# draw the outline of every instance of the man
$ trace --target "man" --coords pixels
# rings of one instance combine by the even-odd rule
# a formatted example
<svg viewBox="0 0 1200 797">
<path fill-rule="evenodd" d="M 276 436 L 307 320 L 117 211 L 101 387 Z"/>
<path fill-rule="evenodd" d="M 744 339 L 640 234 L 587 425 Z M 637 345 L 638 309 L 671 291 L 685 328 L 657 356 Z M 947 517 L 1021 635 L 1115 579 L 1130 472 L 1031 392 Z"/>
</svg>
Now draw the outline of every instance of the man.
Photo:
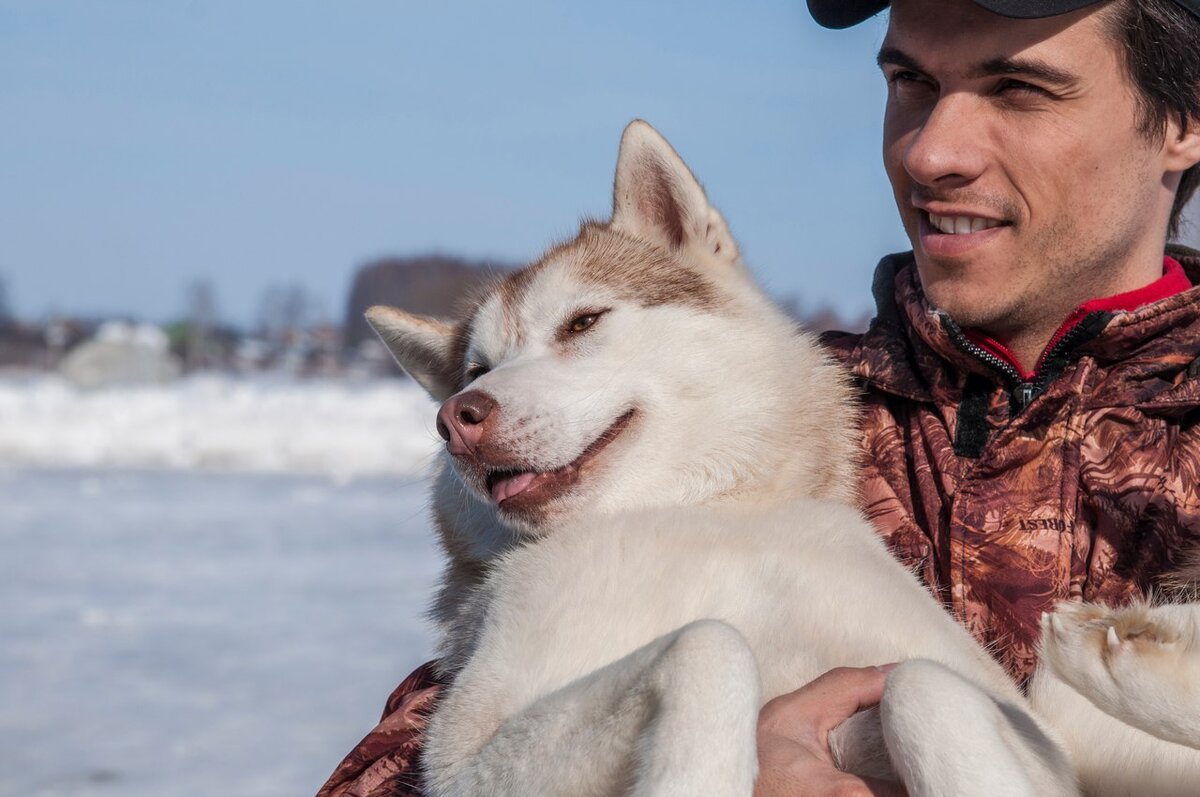
<svg viewBox="0 0 1200 797">
<path fill-rule="evenodd" d="M 885 258 L 875 276 L 878 315 L 865 335 L 828 338 L 864 388 L 862 506 L 896 552 L 1019 680 L 1032 673 L 1039 616 L 1060 600 L 1127 601 L 1151 588 L 1200 538 L 1200 294 L 1200 253 L 1166 249 L 1166 241 L 1200 178 L 1200 0 L 895 0 L 878 62 L 889 87 L 884 130 L 884 161 L 913 253 Z M 867 783 L 834 769 L 825 739 L 828 729 L 879 698 L 885 675 L 878 669 L 839 669 L 764 707 L 759 723 L 760 795 L 896 793 L 888 784 Z M 334 773 L 321 795 L 419 795 L 415 768 L 423 714 L 435 701 L 438 686 L 423 667 L 393 694 L 383 721 Z M 853 25 L 888 6 L 886 0 L 808 0 L 816 21 L 833 28 Z"/>
</svg>

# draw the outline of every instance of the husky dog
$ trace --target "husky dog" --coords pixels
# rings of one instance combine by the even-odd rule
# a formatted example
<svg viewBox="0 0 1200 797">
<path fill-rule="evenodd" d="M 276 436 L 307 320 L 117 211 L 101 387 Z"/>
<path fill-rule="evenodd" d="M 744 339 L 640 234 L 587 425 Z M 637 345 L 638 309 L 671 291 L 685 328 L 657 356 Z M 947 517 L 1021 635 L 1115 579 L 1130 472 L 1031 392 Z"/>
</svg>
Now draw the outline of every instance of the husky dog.
<svg viewBox="0 0 1200 797">
<path fill-rule="evenodd" d="M 424 766 L 433 795 L 751 795 L 756 774 L 756 722 L 761 705 L 835 667 L 903 661 L 890 675 L 879 710 L 857 714 L 831 735 L 835 758 L 844 770 L 901 781 L 912 795 L 1060 795 L 1078 792 L 1069 758 L 1005 672 L 890 554 L 853 504 L 855 444 L 853 392 L 838 367 L 769 300 L 748 274 L 724 220 L 671 146 L 643 121 L 625 129 L 618 160 L 611 221 L 584 223 L 577 237 L 500 282 L 455 326 L 377 306 L 367 316 L 403 368 L 442 404 L 436 421 L 447 450 L 435 483 L 432 505 L 449 563 L 432 612 L 442 631 L 442 664 L 453 680 L 428 727 Z"/>
</svg>

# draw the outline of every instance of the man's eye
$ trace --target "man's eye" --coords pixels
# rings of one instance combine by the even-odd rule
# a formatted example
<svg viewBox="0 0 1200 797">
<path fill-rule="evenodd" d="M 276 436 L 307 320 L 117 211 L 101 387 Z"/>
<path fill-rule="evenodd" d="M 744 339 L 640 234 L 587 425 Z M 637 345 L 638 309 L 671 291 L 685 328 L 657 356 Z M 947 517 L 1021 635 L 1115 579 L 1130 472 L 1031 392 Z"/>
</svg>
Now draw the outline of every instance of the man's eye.
<svg viewBox="0 0 1200 797">
<path fill-rule="evenodd" d="M 473 381 L 487 373 L 490 369 L 485 365 L 478 363 L 469 363 L 465 370 L 465 375 L 467 382 Z"/>
<path fill-rule="evenodd" d="M 894 85 L 910 85 L 917 84 L 928 85 L 929 81 L 920 74 L 909 70 L 898 70 L 887 76 L 887 82 Z"/>
<path fill-rule="evenodd" d="M 1049 96 L 1049 92 L 1038 86 L 1020 80 L 1006 79 L 999 84 L 997 92 L 1012 95 L 1016 95 L 1027 94 L 1025 95 Z"/>
<path fill-rule="evenodd" d="M 901 96 L 922 94 L 935 88 L 932 82 L 921 74 L 908 70 L 898 70 L 887 75 L 886 80 L 891 90 L 896 94 Z"/>
</svg>

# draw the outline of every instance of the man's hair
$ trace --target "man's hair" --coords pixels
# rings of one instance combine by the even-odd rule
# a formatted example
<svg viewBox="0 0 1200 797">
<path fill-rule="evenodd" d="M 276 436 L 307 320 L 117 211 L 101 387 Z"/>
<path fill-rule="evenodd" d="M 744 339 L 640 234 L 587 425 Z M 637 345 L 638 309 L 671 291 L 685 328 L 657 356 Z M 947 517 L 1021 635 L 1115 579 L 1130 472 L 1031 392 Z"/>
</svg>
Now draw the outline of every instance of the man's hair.
<svg viewBox="0 0 1200 797">
<path fill-rule="evenodd" d="M 1139 127 L 1144 134 L 1161 141 L 1168 121 L 1177 120 L 1185 130 L 1200 122 L 1200 19 L 1171 0 L 1119 0 L 1108 11 L 1108 31 L 1122 47 L 1129 73 L 1135 88 L 1140 109 Z M 1179 232 L 1182 211 L 1200 186 L 1200 163 L 1183 172 L 1169 221 L 1168 234 L 1174 238 Z"/>
</svg>

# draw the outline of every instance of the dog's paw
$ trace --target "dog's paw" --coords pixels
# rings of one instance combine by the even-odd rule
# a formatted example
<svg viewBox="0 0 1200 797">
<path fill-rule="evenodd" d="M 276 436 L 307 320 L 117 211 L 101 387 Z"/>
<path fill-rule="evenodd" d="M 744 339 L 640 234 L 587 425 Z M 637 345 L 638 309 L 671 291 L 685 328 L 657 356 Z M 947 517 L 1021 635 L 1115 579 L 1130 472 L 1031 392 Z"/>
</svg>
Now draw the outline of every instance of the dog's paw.
<svg viewBox="0 0 1200 797">
<path fill-rule="evenodd" d="M 1096 677 L 1106 674 L 1115 679 L 1135 659 L 1140 659 L 1143 666 L 1150 666 L 1176 654 L 1184 629 L 1163 608 L 1139 604 L 1117 609 L 1090 603 L 1062 603 L 1051 613 L 1042 616 L 1042 654 L 1061 677 L 1083 674 Z"/>
<path fill-rule="evenodd" d="M 1155 607 L 1140 603 L 1115 610 L 1096 604 L 1064 603 L 1042 618 L 1042 661 L 1062 680 L 1098 702 L 1123 702 L 1136 696 L 1132 693 L 1145 689 L 1149 680 L 1176 680 L 1182 670 L 1191 670 L 1190 629 L 1174 607 Z"/>
<path fill-rule="evenodd" d="M 1157 606 L 1138 604 L 1118 610 L 1092 604 L 1060 604 L 1055 611 L 1042 617 L 1042 666 L 1106 713 L 1161 738 L 1195 747 L 1200 745 L 1200 646 L 1200 604 L 1181 604 Z"/>
</svg>

